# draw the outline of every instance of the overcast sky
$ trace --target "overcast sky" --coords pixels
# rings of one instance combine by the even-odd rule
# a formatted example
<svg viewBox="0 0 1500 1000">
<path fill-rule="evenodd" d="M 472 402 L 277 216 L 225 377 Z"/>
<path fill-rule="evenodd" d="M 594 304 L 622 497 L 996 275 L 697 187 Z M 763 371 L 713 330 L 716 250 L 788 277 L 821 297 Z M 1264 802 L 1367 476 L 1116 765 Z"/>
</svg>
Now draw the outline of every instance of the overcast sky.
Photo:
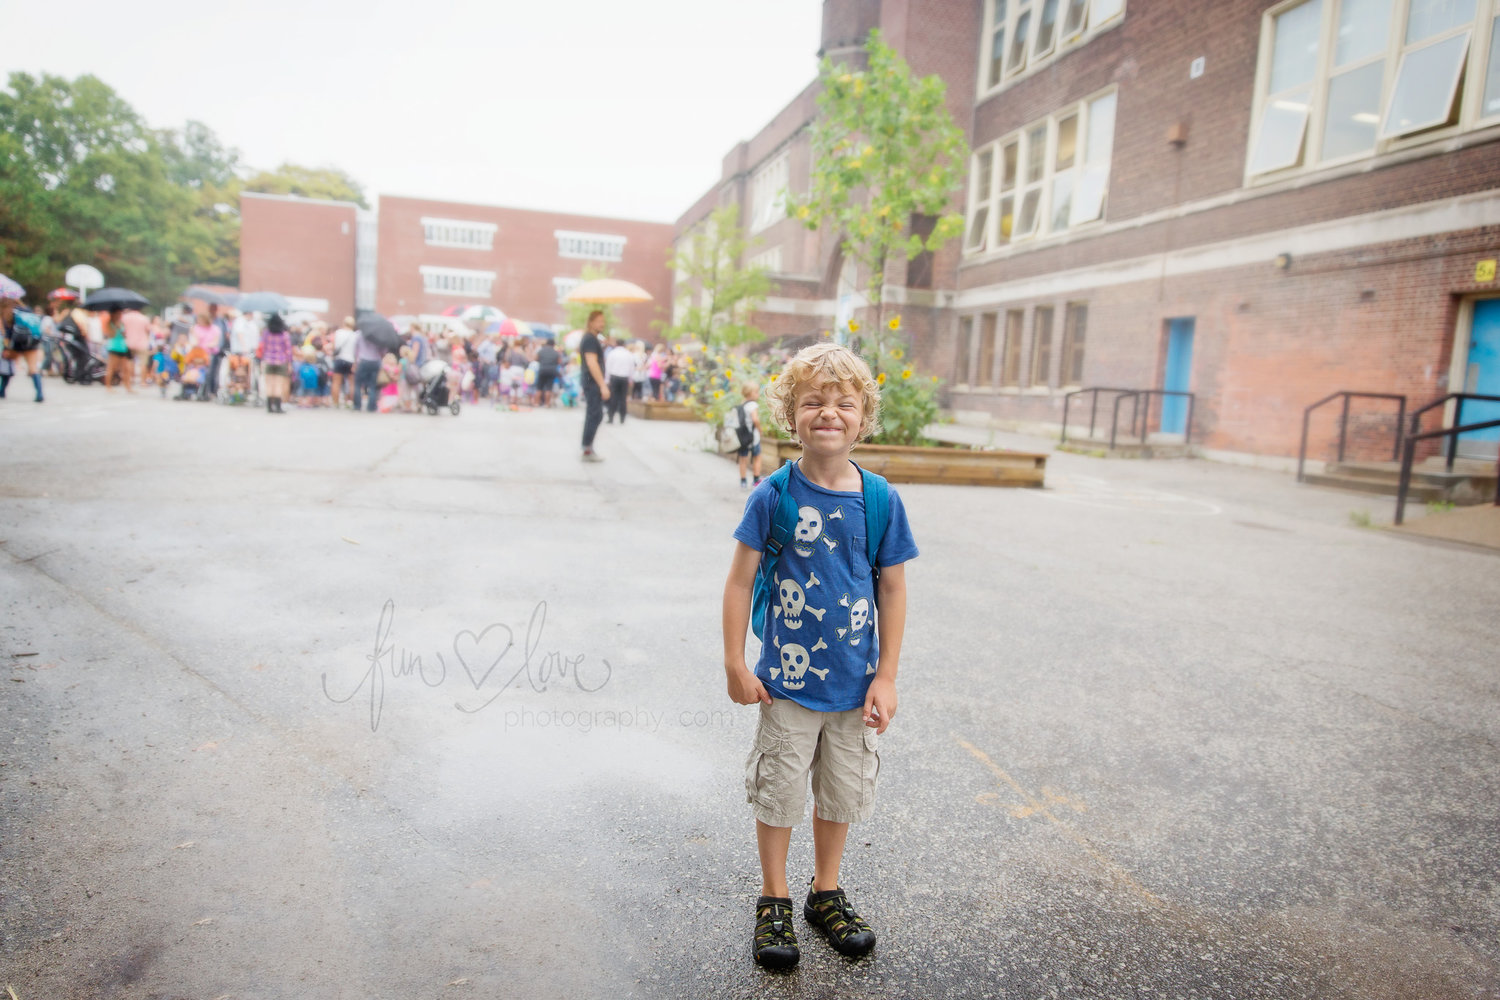
<svg viewBox="0 0 1500 1000">
<path fill-rule="evenodd" d="M 73 77 L 91 72 L 113 87 L 154 127 L 179 127 L 188 119 L 203 121 L 252 168 L 273 168 L 284 161 L 343 167 L 373 196 L 384 193 L 672 222 L 720 177 L 721 159 L 737 141 L 751 136 L 815 77 L 822 4 L 816 0 L 758 0 L 753 4 L 703 0 L 574 0 L 568 3 L 453 0 L 265 0 L 253 5 L 176 0 L 74 0 L 62 5 L 8 3 L 0 68 Z"/>
</svg>

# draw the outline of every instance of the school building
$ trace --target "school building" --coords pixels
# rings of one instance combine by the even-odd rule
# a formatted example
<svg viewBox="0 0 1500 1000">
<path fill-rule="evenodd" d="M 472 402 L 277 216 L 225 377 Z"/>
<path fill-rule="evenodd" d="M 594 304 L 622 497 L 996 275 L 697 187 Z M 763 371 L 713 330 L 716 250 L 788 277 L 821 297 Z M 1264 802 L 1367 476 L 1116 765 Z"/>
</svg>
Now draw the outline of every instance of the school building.
<svg viewBox="0 0 1500 1000">
<path fill-rule="evenodd" d="M 820 55 L 855 61 L 870 29 L 876 26 L 918 74 L 944 77 L 950 110 L 969 141 L 968 185 L 953 204 L 966 218 L 965 234 L 940 252 L 887 269 L 885 299 L 900 309 L 919 369 L 946 379 L 945 404 L 961 418 L 1056 434 L 1067 397 L 1078 389 L 1170 390 L 1192 396 L 1151 396 L 1150 431 L 1169 439 L 1191 428 L 1191 441 L 1210 457 L 1285 467 L 1298 452 L 1305 407 L 1340 390 L 1404 396 L 1408 411 L 1453 391 L 1500 395 L 1500 59 L 1500 0 L 981 0 L 825 0 Z M 807 188 L 817 85 L 815 81 L 778 115 L 725 156 L 721 180 L 677 220 L 677 240 L 686 240 L 715 206 L 735 202 L 754 245 L 746 256 L 773 271 L 775 288 L 756 320 L 771 337 L 815 337 L 859 310 L 865 278 L 843 262 L 835 233 L 813 232 L 785 216 L 783 191 Z M 1398 408 L 1391 399 L 1350 400 L 1351 453 L 1390 458 Z M 1309 456 L 1327 458 L 1342 402 L 1316 413 Z M 1500 429 L 1464 437 L 1460 453 L 1494 460 Z M 1070 435 L 1087 428 L 1091 395 L 1070 404 Z M 1500 418 L 1500 404 L 1469 403 L 1462 422 Z M 1107 434 L 1113 394 L 1099 393 L 1099 420 Z M 1452 405 L 1428 415 L 1424 430 L 1451 419 Z"/>
<path fill-rule="evenodd" d="M 386 315 L 437 315 L 454 306 L 493 305 L 515 319 L 552 326 L 565 321 L 564 301 L 590 265 L 640 285 L 656 298 L 653 303 L 616 307 L 621 325 L 637 336 L 650 336 L 653 322 L 665 315 L 672 296 L 667 262 L 674 228 L 667 224 L 382 195 L 372 211 L 352 203 L 246 192 L 241 197 L 241 287 L 246 290 L 274 290 L 293 299 L 295 305 L 334 323 L 359 311 L 374 310 Z"/>
</svg>

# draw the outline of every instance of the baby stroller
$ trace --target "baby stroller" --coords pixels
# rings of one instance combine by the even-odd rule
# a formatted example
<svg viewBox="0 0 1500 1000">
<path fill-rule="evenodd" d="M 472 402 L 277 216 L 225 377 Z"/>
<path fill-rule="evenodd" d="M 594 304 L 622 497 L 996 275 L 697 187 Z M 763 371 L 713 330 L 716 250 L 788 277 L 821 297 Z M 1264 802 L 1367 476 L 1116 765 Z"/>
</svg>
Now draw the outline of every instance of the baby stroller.
<svg viewBox="0 0 1500 1000">
<path fill-rule="evenodd" d="M 457 397 L 450 398 L 449 377 L 449 366 L 441 360 L 434 358 L 423 365 L 420 371 L 422 382 L 418 403 L 429 415 L 436 415 L 442 407 L 447 407 L 456 416 L 460 414 L 461 404 Z"/>
<path fill-rule="evenodd" d="M 242 404 L 251 400 L 251 359 L 247 356 L 228 354 L 222 359 L 218 384 L 217 398 L 220 403 L 231 404 Z"/>
<path fill-rule="evenodd" d="M 58 361 L 63 379 L 68 383 L 88 384 L 94 381 L 104 382 L 106 367 L 103 360 L 94 355 L 87 340 L 69 316 L 57 325 L 60 335 Z"/>
</svg>

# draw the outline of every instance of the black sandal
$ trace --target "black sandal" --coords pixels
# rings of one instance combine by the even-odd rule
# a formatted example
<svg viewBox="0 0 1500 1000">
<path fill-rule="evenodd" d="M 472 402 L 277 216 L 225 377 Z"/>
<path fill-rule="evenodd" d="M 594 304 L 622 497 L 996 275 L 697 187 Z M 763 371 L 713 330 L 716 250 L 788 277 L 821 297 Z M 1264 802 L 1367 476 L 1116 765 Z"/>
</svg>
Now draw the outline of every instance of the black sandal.
<svg viewBox="0 0 1500 1000">
<path fill-rule="evenodd" d="M 801 957 L 793 925 L 793 912 L 790 898 L 759 896 L 756 907 L 756 925 L 752 943 L 753 955 L 756 962 L 769 969 L 788 969 L 796 965 Z"/>
<path fill-rule="evenodd" d="M 843 955 L 857 957 L 868 953 L 876 943 L 875 933 L 854 909 L 841 887 L 823 892 L 809 891 L 804 910 L 805 920 L 823 932 L 832 946 Z"/>
</svg>

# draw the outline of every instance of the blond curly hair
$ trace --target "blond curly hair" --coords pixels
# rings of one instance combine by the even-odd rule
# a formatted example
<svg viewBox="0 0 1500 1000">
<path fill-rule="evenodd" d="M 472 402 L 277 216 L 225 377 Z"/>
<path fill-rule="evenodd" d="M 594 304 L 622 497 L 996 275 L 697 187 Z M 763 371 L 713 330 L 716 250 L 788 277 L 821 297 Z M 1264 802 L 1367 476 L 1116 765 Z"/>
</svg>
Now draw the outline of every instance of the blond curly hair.
<svg viewBox="0 0 1500 1000">
<path fill-rule="evenodd" d="M 867 364 L 858 354 L 838 344 L 819 343 L 803 349 L 788 361 L 782 371 L 771 383 L 767 391 L 770 413 L 774 420 L 795 438 L 795 418 L 798 396 L 808 390 L 834 388 L 858 392 L 862 396 L 863 406 L 862 424 L 859 440 L 867 439 L 879 431 L 880 389 Z"/>
</svg>

